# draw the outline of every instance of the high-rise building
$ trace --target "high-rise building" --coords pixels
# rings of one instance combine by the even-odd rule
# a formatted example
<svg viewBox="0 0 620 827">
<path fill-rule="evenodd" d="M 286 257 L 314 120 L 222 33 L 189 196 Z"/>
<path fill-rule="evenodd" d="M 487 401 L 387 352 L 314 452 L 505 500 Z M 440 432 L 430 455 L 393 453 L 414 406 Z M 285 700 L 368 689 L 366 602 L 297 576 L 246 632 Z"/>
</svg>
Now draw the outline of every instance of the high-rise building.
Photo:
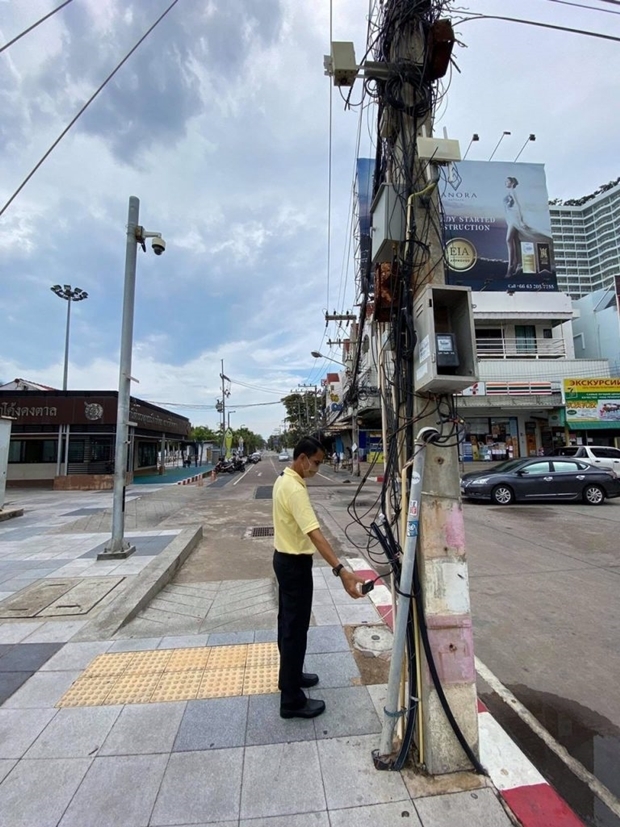
<svg viewBox="0 0 620 827">
<path fill-rule="evenodd" d="M 620 275 L 620 178 L 610 184 L 600 187 L 596 192 L 579 199 L 563 202 L 550 202 L 550 213 L 556 264 L 558 289 L 576 299 L 600 289 L 613 287 L 615 276 Z"/>
</svg>

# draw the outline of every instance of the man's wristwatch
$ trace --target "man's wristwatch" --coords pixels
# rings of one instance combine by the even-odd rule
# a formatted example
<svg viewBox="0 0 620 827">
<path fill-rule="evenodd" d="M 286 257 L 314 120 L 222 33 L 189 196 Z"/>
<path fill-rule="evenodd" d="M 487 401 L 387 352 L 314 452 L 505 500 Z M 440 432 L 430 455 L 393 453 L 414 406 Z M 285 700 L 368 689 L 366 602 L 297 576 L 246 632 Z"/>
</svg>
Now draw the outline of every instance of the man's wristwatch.
<svg viewBox="0 0 620 827">
<path fill-rule="evenodd" d="M 343 564 L 338 565 L 332 569 L 334 576 L 339 577 L 342 570 L 343 570 L 344 566 Z"/>
</svg>

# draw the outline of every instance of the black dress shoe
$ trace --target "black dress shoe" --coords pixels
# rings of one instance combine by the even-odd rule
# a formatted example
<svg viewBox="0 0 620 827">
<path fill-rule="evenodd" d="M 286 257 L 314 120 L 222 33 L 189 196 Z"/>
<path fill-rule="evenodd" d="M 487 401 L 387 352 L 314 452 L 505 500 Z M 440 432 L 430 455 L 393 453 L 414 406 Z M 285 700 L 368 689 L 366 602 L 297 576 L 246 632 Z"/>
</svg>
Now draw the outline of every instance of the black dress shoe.
<svg viewBox="0 0 620 827">
<path fill-rule="evenodd" d="M 314 673 L 302 673 L 302 677 L 300 686 L 303 688 L 309 688 L 313 687 L 319 683 L 319 676 Z"/>
<path fill-rule="evenodd" d="M 285 719 L 294 718 L 301 718 L 308 719 L 316 717 L 325 711 L 325 702 L 321 700 L 311 699 L 307 699 L 305 705 L 301 707 L 289 709 L 280 707 L 280 716 Z"/>
</svg>

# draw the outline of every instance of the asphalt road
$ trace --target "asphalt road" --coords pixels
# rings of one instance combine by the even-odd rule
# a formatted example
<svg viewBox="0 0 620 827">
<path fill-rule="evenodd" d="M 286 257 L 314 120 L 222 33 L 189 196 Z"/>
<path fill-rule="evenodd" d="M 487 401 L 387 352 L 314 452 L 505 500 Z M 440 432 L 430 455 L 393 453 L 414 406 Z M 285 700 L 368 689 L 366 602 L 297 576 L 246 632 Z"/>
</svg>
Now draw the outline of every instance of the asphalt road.
<svg viewBox="0 0 620 827">
<path fill-rule="evenodd" d="M 620 798 L 620 542 L 620 501 L 614 500 L 598 507 L 567 503 L 515 505 L 506 508 L 465 503 L 464 507 L 476 654 L 542 724 L 587 769 Z M 620 823 L 561 763 L 481 681 L 478 694 L 534 762 L 586 822 L 597 827 L 617 827 Z"/>
<path fill-rule="evenodd" d="M 595 507 L 569 503 L 516 505 L 505 507 L 464 503 L 464 510 L 476 655 L 568 751 L 620 799 L 620 499 Z M 478 693 L 502 725 L 586 823 L 595 827 L 620 827 L 620 823 L 481 679 Z M 325 468 L 310 482 L 311 496 L 319 517 L 328 528 L 337 526 L 343 550 L 359 553 L 345 538 L 364 546 L 364 532 L 352 522 L 347 509 L 359 481 L 346 473 Z M 269 455 L 237 482 L 237 489 L 271 483 L 286 464 Z M 368 484 L 357 497 L 357 513 L 366 524 L 375 515 L 379 484 Z"/>
</svg>

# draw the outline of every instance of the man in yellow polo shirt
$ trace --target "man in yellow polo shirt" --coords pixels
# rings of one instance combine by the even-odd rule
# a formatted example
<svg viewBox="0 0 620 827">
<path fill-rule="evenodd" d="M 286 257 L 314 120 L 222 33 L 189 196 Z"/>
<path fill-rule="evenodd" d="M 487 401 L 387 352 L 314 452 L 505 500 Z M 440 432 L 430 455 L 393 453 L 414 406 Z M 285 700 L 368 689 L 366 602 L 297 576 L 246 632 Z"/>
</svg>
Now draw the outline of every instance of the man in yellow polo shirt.
<svg viewBox="0 0 620 827">
<path fill-rule="evenodd" d="M 359 576 L 343 567 L 322 532 L 310 501 L 305 480 L 314 476 L 325 457 L 325 450 L 319 441 L 311 436 L 301 440 L 294 449 L 292 464 L 277 478 L 273 489 L 274 555 L 273 564 L 279 587 L 278 644 L 280 655 L 279 686 L 281 692 L 280 715 L 284 718 L 314 718 L 325 710 L 325 701 L 307 698 L 303 690 L 318 684 L 318 675 L 303 672 L 313 595 L 312 556 L 316 549 L 331 567 L 334 575 L 340 578 L 347 593 L 355 600 L 361 596 L 357 584 L 365 582 Z"/>
</svg>

